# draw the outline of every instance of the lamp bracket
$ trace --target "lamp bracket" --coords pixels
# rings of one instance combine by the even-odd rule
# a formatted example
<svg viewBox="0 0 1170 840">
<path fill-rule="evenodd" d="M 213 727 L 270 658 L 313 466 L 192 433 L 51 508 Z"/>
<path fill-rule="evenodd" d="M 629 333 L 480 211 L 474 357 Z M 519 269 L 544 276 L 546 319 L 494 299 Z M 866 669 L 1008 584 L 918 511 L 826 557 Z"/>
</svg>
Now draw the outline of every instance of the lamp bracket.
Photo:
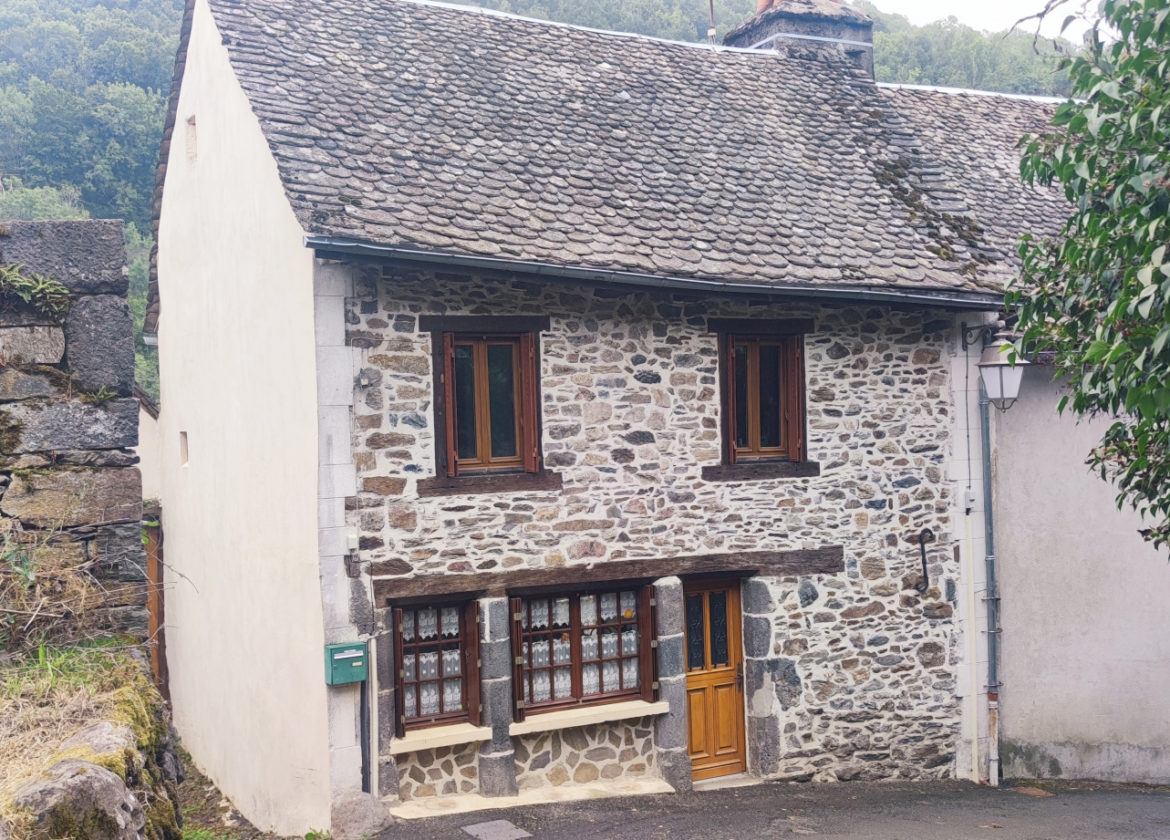
<svg viewBox="0 0 1170 840">
<path fill-rule="evenodd" d="M 1001 320 L 969 326 L 965 321 L 961 323 L 962 348 L 965 352 L 978 341 L 980 347 L 986 347 L 992 343 L 996 334 L 1004 328 L 1004 324 Z"/>
</svg>

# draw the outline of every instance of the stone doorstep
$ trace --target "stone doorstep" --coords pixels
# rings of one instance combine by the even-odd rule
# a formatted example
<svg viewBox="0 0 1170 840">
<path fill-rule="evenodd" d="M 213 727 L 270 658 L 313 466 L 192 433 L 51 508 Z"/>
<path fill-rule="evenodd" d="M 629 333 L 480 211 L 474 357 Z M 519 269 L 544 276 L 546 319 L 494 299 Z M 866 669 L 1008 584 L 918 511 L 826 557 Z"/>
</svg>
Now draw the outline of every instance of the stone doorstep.
<svg viewBox="0 0 1170 840">
<path fill-rule="evenodd" d="M 711 791 L 759 785 L 765 783 L 765 779 L 744 772 L 731 775 L 719 776 L 693 782 L 693 791 L 698 792 Z"/>
<path fill-rule="evenodd" d="M 609 781 L 522 790 L 518 795 L 507 797 L 487 797 L 480 794 L 468 794 L 431 797 L 397 804 L 391 799 L 383 800 L 394 818 L 408 820 L 530 805 L 632 796 L 640 796 L 675 793 L 674 788 L 660 778 L 644 778 L 620 779 Z"/>
</svg>

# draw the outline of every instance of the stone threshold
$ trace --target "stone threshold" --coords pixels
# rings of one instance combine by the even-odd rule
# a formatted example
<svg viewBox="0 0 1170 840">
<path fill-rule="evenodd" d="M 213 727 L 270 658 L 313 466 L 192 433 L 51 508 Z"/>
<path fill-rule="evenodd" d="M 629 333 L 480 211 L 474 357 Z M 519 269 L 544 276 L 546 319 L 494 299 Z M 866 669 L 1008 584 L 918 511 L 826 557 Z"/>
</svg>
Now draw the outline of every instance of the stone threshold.
<svg viewBox="0 0 1170 840">
<path fill-rule="evenodd" d="M 733 788 L 753 786 L 763 784 L 765 780 L 747 773 L 738 773 L 733 775 L 720 776 L 693 782 L 693 791 L 698 792 L 713 791 Z"/>
<path fill-rule="evenodd" d="M 628 778 L 609 781 L 522 790 L 518 795 L 506 797 L 488 797 L 478 794 L 429 797 L 398 804 L 386 803 L 389 811 L 394 818 L 408 820 L 530 805 L 632 796 L 639 796 L 675 793 L 674 789 L 661 778 Z"/>
<path fill-rule="evenodd" d="M 668 713 L 670 709 L 669 702 L 661 700 L 651 703 L 640 700 L 633 700 L 602 705 L 582 707 L 540 714 L 534 714 L 519 723 L 512 723 L 509 728 L 509 736 L 516 736 L 534 733 L 568 729 L 600 723 L 612 722 Z"/>
<path fill-rule="evenodd" d="M 491 740 L 492 734 L 491 728 L 464 723 L 452 725 L 435 727 L 408 732 L 404 737 L 392 739 L 389 755 L 397 755 L 442 747 L 481 742 Z"/>
</svg>

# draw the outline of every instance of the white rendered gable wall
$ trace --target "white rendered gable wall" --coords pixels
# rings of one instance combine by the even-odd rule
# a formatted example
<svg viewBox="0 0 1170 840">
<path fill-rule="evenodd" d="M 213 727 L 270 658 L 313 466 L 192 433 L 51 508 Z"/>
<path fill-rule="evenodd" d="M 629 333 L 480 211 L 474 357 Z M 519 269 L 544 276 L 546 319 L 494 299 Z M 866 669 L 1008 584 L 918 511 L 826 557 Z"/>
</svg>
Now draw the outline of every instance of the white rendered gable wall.
<svg viewBox="0 0 1170 840">
<path fill-rule="evenodd" d="M 327 827 L 330 820 L 329 737 L 322 657 L 323 629 L 317 541 L 317 422 L 314 378 L 313 263 L 257 121 L 229 65 L 228 57 L 205 1 L 196 6 L 168 166 L 159 237 L 159 283 L 166 306 L 160 325 L 162 495 L 168 572 L 166 627 L 175 724 L 195 761 L 255 825 L 286 835 Z M 180 433 L 187 435 L 188 463 L 180 464 Z"/>
</svg>

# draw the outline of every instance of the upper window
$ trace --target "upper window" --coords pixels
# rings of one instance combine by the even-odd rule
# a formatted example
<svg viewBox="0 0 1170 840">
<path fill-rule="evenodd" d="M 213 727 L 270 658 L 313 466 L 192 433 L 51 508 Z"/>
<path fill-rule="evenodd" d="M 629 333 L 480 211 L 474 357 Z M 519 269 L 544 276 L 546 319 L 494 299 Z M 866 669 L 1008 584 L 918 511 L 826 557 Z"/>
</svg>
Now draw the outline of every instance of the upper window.
<svg viewBox="0 0 1170 840">
<path fill-rule="evenodd" d="M 727 366 L 729 461 L 733 463 L 744 460 L 775 459 L 802 460 L 802 438 L 801 336 L 784 336 L 777 339 L 729 335 L 725 338 Z"/>
<path fill-rule="evenodd" d="M 478 726 L 480 709 L 478 662 L 479 655 L 477 602 L 471 601 L 464 604 L 395 609 L 393 613 L 395 652 L 398 674 L 398 683 L 395 695 L 395 728 L 399 737 L 408 729 L 453 722 L 468 721 Z"/>
<path fill-rule="evenodd" d="M 535 343 L 532 333 L 515 336 L 471 336 L 446 333 L 444 337 L 448 404 L 448 475 L 487 470 L 514 470 L 535 471 L 538 462 L 535 429 L 534 371 Z"/>
<path fill-rule="evenodd" d="M 432 333 L 435 377 L 436 460 L 435 490 L 460 488 L 475 491 L 475 475 L 481 478 L 482 490 L 507 489 L 511 482 L 537 478 L 523 474 L 541 473 L 539 405 L 539 331 L 548 329 L 548 317 L 422 316 L 420 326 Z M 429 485 L 420 485 L 420 492 L 430 491 Z"/>
<path fill-rule="evenodd" d="M 542 710 L 639 698 L 652 701 L 655 689 L 652 650 L 651 591 L 649 587 L 629 588 L 573 594 L 545 595 L 512 599 L 512 636 L 515 661 L 514 686 L 517 720 L 522 719 L 526 711 Z"/>
<path fill-rule="evenodd" d="M 713 480 L 742 480 L 748 471 L 760 478 L 819 474 L 819 467 L 807 461 L 805 449 L 805 409 L 803 352 L 804 334 L 812 330 L 812 321 L 805 319 L 773 320 L 734 319 L 709 319 L 708 330 L 720 334 L 720 362 L 723 426 L 723 466 L 704 467 L 704 477 Z"/>
</svg>

